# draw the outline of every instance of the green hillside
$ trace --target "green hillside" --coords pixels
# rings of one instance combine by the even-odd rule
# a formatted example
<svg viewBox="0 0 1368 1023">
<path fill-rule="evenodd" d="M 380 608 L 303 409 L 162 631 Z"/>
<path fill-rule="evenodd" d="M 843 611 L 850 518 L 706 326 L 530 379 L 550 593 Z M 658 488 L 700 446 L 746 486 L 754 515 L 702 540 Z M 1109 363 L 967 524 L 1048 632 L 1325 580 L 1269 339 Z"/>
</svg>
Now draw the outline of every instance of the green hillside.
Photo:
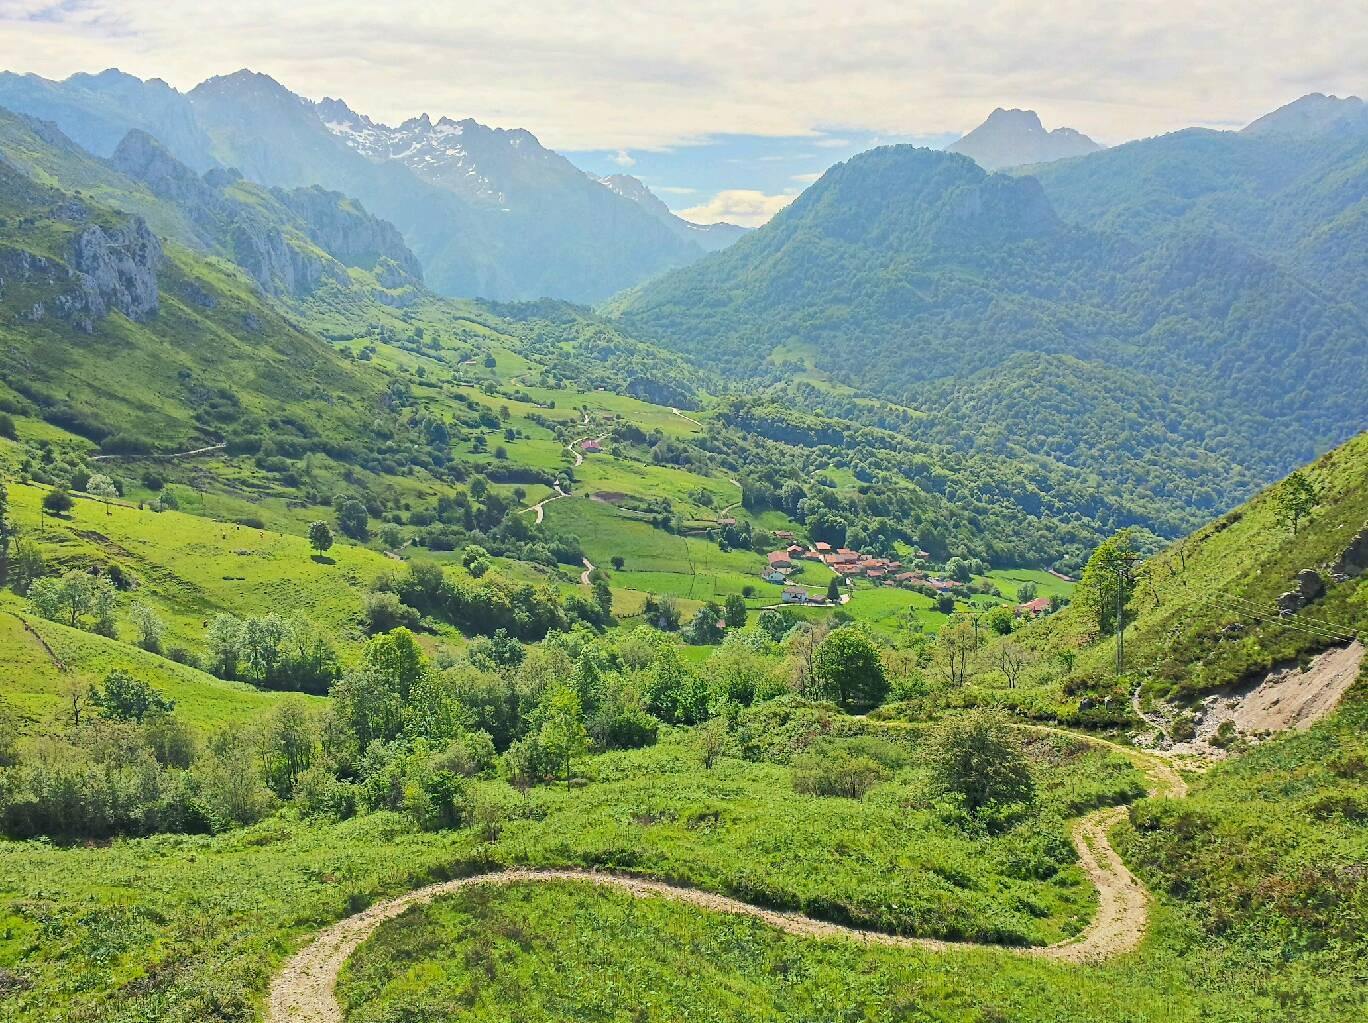
<svg viewBox="0 0 1368 1023">
<path fill-rule="evenodd" d="M 1294 661 L 1368 629 L 1368 587 L 1364 586 L 1362 542 L 1347 566 L 1341 559 L 1368 526 L 1368 434 L 1362 434 L 1300 471 L 1316 493 L 1315 505 L 1294 533 L 1282 506 L 1290 485 L 1284 481 L 1145 562 L 1129 604 L 1126 643 L 1127 670 L 1159 691 L 1184 695 L 1229 685 L 1275 665 Z M 1074 646 L 1096 635 L 1096 624 L 1077 606 L 1051 618 L 1041 629 L 1055 643 Z M 1289 618 L 1279 614 L 1278 595 L 1296 589 L 1298 572 L 1309 569 L 1322 576 L 1327 591 Z M 1115 653 L 1115 639 L 1105 637 L 1084 647 L 1079 659 L 1082 674 L 1102 673 Z"/>
<path fill-rule="evenodd" d="M 924 412 L 905 429 L 913 437 L 1017 457 L 1042 452 L 1097 479 L 1097 490 L 1130 501 L 1136 520 L 1172 538 L 1368 424 L 1362 393 L 1342 381 L 1364 374 L 1364 311 L 1339 296 L 1353 289 L 1342 280 L 1332 289 L 1318 271 L 1276 258 L 1202 219 L 1169 218 L 1170 229 L 1156 235 L 1067 206 L 1062 213 L 1036 178 L 987 175 L 965 157 L 891 146 L 863 154 L 833 168 L 763 228 L 726 251 L 642 286 L 613 303 L 612 310 L 627 328 L 734 375 L 771 381 L 799 375 L 789 352 L 805 352 L 812 367 L 837 384 Z M 1327 225 L 1356 208 L 1348 185 L 1306 214 L 1308 224 Z M 1121 149 L 1063 164 L 1085 175 L 1092 161 L 1124 161 Z"/>
</svg>

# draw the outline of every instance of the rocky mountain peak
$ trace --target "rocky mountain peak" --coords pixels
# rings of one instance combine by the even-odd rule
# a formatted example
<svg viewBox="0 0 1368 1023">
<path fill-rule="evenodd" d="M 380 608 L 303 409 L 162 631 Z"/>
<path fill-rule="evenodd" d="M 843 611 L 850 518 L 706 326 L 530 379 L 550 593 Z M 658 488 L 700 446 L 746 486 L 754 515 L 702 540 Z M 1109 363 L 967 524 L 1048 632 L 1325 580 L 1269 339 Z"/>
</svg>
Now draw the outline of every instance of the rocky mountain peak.
<svg viewBox="0 0 1368 1023">
<path fill-rule="evenodd" d="M 1018 166 L 1048 162 L 1098 151 L 1104 148 L 1085 135 L 1071 128 L 1046 129 L 1035 110 L 1009 109 L 999 107 L 978 127 L 947 148 L 951 152 L 961 153 L 973 159 L 985 169 L 992 171 Z"/>
</svg>

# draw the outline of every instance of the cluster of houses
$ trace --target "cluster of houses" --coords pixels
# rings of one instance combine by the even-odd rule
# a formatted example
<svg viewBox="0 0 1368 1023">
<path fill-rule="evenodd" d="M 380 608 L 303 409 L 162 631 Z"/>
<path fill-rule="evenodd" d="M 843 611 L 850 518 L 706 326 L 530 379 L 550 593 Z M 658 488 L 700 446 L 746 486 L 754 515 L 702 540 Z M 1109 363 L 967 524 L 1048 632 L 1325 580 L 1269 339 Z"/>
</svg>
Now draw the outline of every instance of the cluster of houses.
<svg viewBox="0 0 1368 1023">
<path fill-rule="evenodd" d="M 793 542 L 787 548 L 770 552 L 767 556 L 768 563 L 763 578 L 773 583 L 784 584 L 801 561 L 808 560 L 824 563 L 843 580 L 864 578 L 878 585 L 893 587 L 928 586 L 940 592 L 953 592 L 964 589 L 962 584 L 954 580 L 937 577 L 919 569 L 906 569 L 901 561 L 876 557 L 848 548 L 833 548 L 829 543 L 819 542 L 809 548 Z M 918 550 L 913 555 L 920 562 L 930 558 L 929 553 Z M 786 589 L 785 602 L 801 602 L 796 591 L 791 600 Z M 792 534 L 780 531 L 774 534 L 781 539 L 793 539 Z"/>
</svg>

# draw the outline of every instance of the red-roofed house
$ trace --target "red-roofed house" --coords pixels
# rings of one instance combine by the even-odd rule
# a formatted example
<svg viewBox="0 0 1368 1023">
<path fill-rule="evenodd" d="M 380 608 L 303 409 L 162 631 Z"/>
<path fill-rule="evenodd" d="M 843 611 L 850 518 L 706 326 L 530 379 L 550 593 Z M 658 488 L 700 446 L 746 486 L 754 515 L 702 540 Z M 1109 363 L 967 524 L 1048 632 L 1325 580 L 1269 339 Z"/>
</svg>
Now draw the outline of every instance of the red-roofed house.
<svg viewBox="0 0 1368 1023">
<path fill-rule="evenodd" d="M 581 442 L 580 446 L 582 451 L 589 453 L 597 453 L 603 450 L 600 444 L 597 440 L 589 439 Z"/>
<path fill-rule="evenodd" d="M 832 549 L 830 544 L 825 542 L 817 542 L 814 549 L 821 554 L 830 552 Z"/>
<path fill-rule="evenodd" d="M 1043 597 L 1039 597 L 1019 605 L 1016 610 L 1020 614 L 1028 614 L 1034 616 L 1038 616 L 1049 612 L 1051 607 L 1049 598 Z"/>
<path fill-rule="evenodd" d="M 772 551 L 767 556 L 768 562 L 771 568 L 788 568 L 793 566 L 788 551 Z"/>
</svg>

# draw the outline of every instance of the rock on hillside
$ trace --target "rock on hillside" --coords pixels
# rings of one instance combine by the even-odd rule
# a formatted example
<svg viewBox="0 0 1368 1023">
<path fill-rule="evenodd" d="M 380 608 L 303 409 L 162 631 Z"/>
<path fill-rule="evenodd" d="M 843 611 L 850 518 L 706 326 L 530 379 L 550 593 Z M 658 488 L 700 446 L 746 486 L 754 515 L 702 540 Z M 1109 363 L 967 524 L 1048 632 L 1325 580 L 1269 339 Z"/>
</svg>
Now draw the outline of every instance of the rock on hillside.
<svg viewBox="0 0 1368 1023">
<path fill-rule="evenodd" d="M 94 224 L 87 226 L 76 235 L 72 245 L 72 268 L 82 276 L 81 291 L 86 311 L 91 317 L 100 318 L 113 309 L 136 321 L 145 321 L 157 313 L 159 305 L 158 272 L 163 260 L 162 247 L 142 218 L 132 217 L 122 226 L 110 228 Z"/>
<path fill-rule="evenodd" d="M 1078 131 L 1064 126 L 1047 132 L 1035 111 L 1028 110 L 996 108 L 984 123 L 948 147 L 948 151 L 969 156 L 983 168 L 992 171 L 1013 167 L 1049 162 L 1099 151 L 1104 147 Z"/>
</svg>

